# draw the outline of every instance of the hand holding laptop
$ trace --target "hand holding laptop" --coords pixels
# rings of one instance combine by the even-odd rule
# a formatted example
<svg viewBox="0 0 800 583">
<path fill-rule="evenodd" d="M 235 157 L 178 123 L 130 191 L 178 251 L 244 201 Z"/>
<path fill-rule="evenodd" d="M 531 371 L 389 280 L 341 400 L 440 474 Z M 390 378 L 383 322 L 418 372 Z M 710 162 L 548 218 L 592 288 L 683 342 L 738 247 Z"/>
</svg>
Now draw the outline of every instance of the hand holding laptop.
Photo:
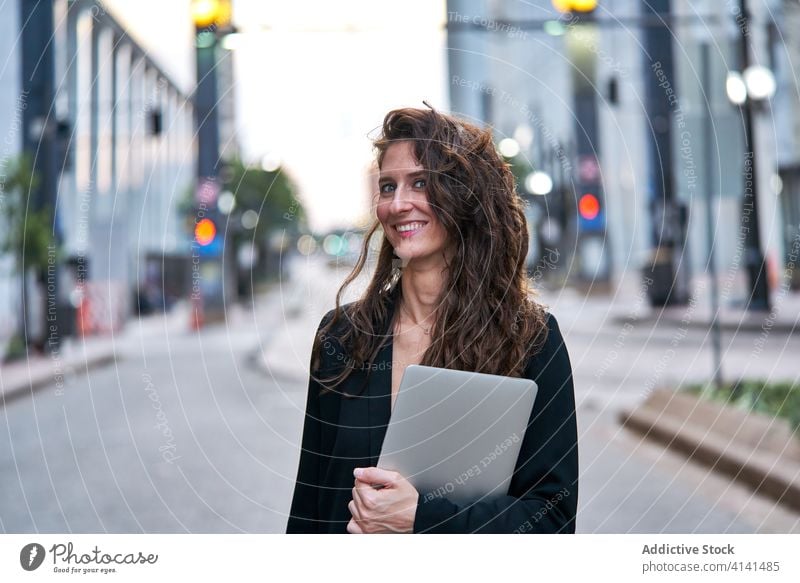
<svg viewBox="0 0 800 583">
<path fill-rule="evenodd" d="M 454 500 L 467 500 L 489 495 L 502 495 L 507 493 L 537 392 L 534 380 L 416 365 L 408 365 L 405 370 L 383 443 L 378 467 L 396 471 L 406 479 L 426 498 L 446 496 Z"/>
<path fill-rule="evenodd" d="M 398 473 L 375 467 L 369 468 L 356 468 L 354 472 L 355 480 L 353 491 L 353 500 L 347 505 L 352 517 L 347 527 L 347 531 L 352 534 L 373 533 L 412 533 L 419 495 L 416 489 L 402 476 Z"/>
</svg>

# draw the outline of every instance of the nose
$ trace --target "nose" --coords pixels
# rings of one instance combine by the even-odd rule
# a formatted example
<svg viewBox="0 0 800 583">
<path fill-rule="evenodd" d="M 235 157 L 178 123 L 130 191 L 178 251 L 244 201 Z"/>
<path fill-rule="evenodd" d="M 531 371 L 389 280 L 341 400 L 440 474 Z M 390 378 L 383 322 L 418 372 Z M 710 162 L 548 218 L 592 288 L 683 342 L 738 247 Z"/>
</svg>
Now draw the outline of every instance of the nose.
<svg viewBox="0 0 800 583">
<path fill-rule="evenodd" d="M 389 204 L 389 208 L 392 214 L 401 214 L 408 211 L 412 208 L 411 199 L 411 194 L 410 189 L 403 185 L 398 185 L 395 190 L 392 198 Z"/>
</svg>

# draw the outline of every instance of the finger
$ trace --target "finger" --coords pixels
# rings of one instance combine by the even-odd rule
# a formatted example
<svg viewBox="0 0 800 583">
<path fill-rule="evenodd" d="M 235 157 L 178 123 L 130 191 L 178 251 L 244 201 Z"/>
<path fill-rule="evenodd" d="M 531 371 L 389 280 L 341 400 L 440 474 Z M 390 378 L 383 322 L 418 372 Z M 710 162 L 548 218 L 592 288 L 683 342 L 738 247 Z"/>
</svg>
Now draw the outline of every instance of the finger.
<svg viewBox="0 0 800 583">
<path fill-rule="evenodd" d="M 355 521 L 356 520 L 351 519 L 348 524 L 346 529 L 348 533 L 353 534 L 363 534 L 363 530 L 360 527 Z"/>
<path fill-rule="evenodd" d="M 363 483 L 357 483 L 352 490 L 352 496 L 360 512 L 363 510 L 371 510 L 374 506 L 375 501 L 371 494 L 372 488 L 369 484 Z"/>
<path fill-rule="evenodd" d="M 348 509 L 351 513 L 352 517 L 357 521 L 355 522 L 361 522 L 362 518 L 362 514 L 360 509 L 358 505 L 355 500 L 351 500 L 348 504 Z"/>
<path fill-rule="evenodd" d="M 389 487 L 394 486 L 398 479 L 401 478 L 400 474 L 396 472 L 375 467 L 369 467 L 365 468 L 356 468 L 354 471 L 354 476 L 359 480 L 374 484 L 383 484 Z"/>
<path fill-rule="evenodd" d="M 353 483 L 357 486 L 362 486 L 369 487 L 373 490 L 381 490 L 387 488 L 387 485 L 382 483 L 377 483 L 366 481 L 361 480 L 357 478 Z"/>
</svg>

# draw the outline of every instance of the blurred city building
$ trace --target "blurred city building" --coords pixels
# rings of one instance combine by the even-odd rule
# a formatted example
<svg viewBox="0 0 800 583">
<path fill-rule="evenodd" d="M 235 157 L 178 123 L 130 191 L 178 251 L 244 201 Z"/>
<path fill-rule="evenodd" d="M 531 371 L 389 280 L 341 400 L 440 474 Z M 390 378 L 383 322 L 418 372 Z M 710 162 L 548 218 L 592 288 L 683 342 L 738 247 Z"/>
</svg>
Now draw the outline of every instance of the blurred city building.
<svg viewBox="0 0 800 583">
<path fill-rule="evenodd" d="M 7 205 L 6 181 L 12 161 L 18 158 L 22 150 L 22 116 L 27 104 L 25 95 L 22 91 L 21 58 L 5 58 L 4 66 L 0 67 L 0 143 L 0 181 L 4 187 L 0 194 L 0 211 Z M 0 356 L 5 352 L 5 346 L 16 330 L 19 310 L 19 282 L 15 272 L 15 264 L 13 254 L 0 252 Z M 13 55 L 19 32 L 19 5 L 15 2 L 8 2 L 0 5 L 0 55 Z M 8 233 L 7 219 L 4 213 L 0 213 L 0 233 Z"/>
<path fill-rule="evenodd" d="M 740 1 L 723 2 L 672 0 L 645 3 L 610 0 L 587 2 L 448 0 L 447 9 L 450 109 L 464 117 L 492 125 L 498 141 L 513 140 L 530 169 L 545 172 L 553 184 L 535 194 L 530 189 L 543 181 L 522 182 L 522 193 L 530 202 L 540 268 L 548 247 L 559 249 L 559 268 L 574 282 L 608 276 L 612 285 L 636 285 L 644 279 L 662 279 L 649 289 L 653 304 L 684 303 L 691 294 L 691 283 L 709 273 L 705 199 L 711 192 L 714 223 L 713 244 L 722 301 L 730 305 L 744 304 L 749 298 L 748 265 L 757 249 L 765 256 L 771 295 L 778 295 L 784 273 L 793 276 L 793 289 L 797 288 L 796 262 L 800 205 L 798 65 L 800 61 L 800 4 L 787 0 L 749 1 L 749 62 L 775 75 L 777 90 L 752 101 L 754 160 L 745 157 L 744 108 L 729 97 L 729 72 L 741 71 L 742 22 Z M 581 248 L 583 182 L 599 171 L 599 212 L 603 214 L 602 245 Z M 747 179 L 753 163 L 758 167 L 752 191 L 757 197 L 760 238 L 756 243 L 748 234 Z M 704 87 L 701 63 L 705 50 L 709 56 L 708 87 Z M 580 141 L 590 139 L 597 162 L 581 152 Z M 587 14 L 556 10 L 571 5 L 596 7 Z M 579 92 L 588 82 L 595 97 L 588 107 Z M 664 265 L 667 271 L 656 273 L 656 265 Z"/>
<path fill-rule="evenodd" d="M 6 137 L 3 164 L 25 151 L 32 157 L 39 187 L 33 204 L 50 205 L 55 211 L 53 229 L 59 248 L 48 276 L 29 288 L 26 303 L 20 297 L 19 286 L 4 257 L 0 267 L 0 321 L 19 322 L 21 303 L 29 304 L 30 334 L 42 336 L 47 320 L 43 305 L 58 305 L 60 334 L 102 332 L 117 329 L 137 308 L 137 301 L 149 307 L 165 307 L 188 289 L 190 236 L 179 208 L 182 197 L 193 188 L 196 159 L 191 99 L 137 41 L 138 35 L 121 24 L 104 3 L 91 0 L 55 0 L 43 3 L 24 0 L 0 5 L 3 38 L 0 50 L 6 64 L 0 89 L 0 129 Z M 16 323 L 0 331 L 7 336 Z"/>
</svg>

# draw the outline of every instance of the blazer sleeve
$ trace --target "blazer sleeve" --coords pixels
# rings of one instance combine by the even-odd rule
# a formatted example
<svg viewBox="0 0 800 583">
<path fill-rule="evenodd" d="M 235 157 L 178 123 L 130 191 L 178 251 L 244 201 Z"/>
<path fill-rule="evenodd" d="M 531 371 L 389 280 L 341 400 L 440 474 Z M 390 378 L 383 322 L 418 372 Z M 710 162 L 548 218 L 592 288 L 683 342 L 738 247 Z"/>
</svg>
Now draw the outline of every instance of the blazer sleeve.
<svg viewBox="0 0 800 583">
<path fill-rule="evenodd" d="M 570 360 L 555 317 L 548 313 L 548 337 L 542 350 L 532 358 L 527 368 L 528 376 L 537 382 L 538 392 L 521 447 L 507 495 L 497 496 L 459 504 L 453 502 L 445 496 L 427 496 L 420 491 L 415 517 L 413 533 L 574 533 L 578 492 L 578 464 L 577 431 L 574 391 Z"/>
<path fill-rule="evenodd" d="M 304 425 L 301 444 L 301 451 L 297 476 L 289 517 L 286 529 L 286 534 L 301 533 L 319 533 L 318 505 L 320 482 L 320 466 L 322 461 L 321 438 L 321 425 L 319 400 L 322 387 L 315 377 L 318 371 L 310 371 Z M 319 324 L 318 331 L 325 324 L 331 313 L 330 311 Z"/>
</svg>

